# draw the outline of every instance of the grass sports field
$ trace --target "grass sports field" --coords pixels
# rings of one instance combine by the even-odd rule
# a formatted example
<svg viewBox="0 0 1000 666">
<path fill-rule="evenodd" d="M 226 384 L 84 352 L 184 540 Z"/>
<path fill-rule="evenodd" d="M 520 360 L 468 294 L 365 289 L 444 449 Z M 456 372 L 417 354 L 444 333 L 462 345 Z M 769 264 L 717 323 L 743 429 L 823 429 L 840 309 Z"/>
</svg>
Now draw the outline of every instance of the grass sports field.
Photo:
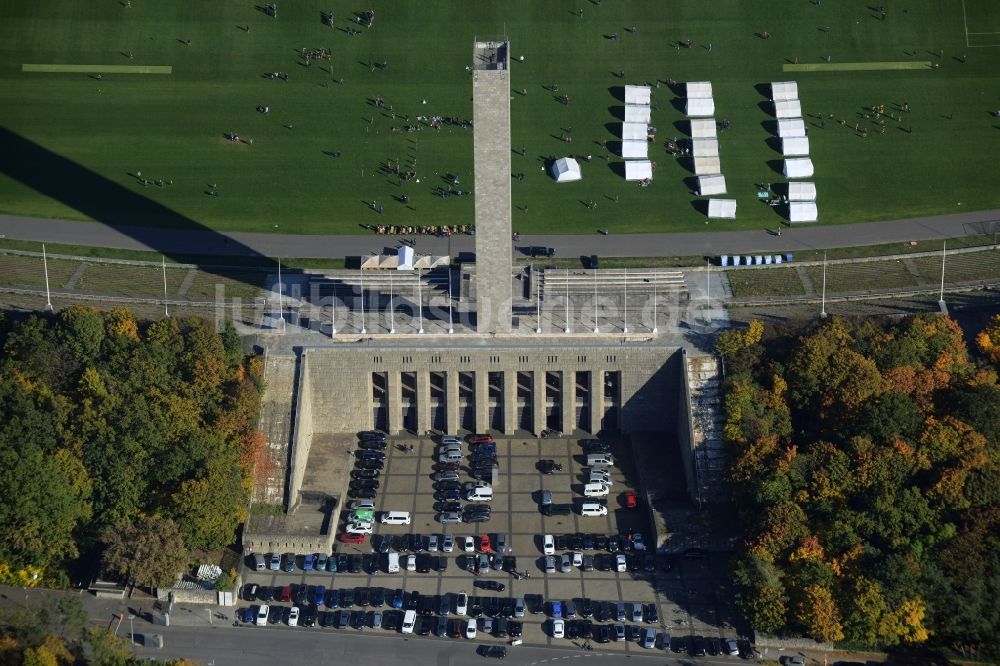
<svg viewBox="0 0 1000 666">
<path fill-rule="evenodd" d="M 884 18 L 864 1 L 804 0 L 504 0 L 500 2 L 380 0 L 279 1 L 275 19 L 249 1 L 113 0 L 0 0 L 0 212 L 114 222 L 293 233 L 359 233 L 359 224 L 436 224 L 473 222 L 473 197 L 435 197 L 448 172 L 472 188 L 472 131 L 451 126 L 436 131 L 417 122 L 418 115 L 472 119 L 470 63 L 472 39 L 508 35 L 517 61 L 512 66 L 513 169 L 525 178 L 513 182 L 514 228 L 522 232 L 586 233 L 757 228 L 779 224 L 777 213 L 755 199 L 755 182 L 780 182 L 780 156 L 768 141 L 770 121 L 764 83 L 796 79 L 809 132 L 821 223 L 843 223 L 1000 207 L 1000 120 L 990 114 L 1000 108 L 1000 8 L 994 0 L 891 0 Z M 665 81 L 712 80 L 718 120 L 729 119 L 733 128 L 720 134 L 722 170 L 739 205 L 737 221 L 706 223 L 694 204 L 689 170 L 665 151 L 664 140 L 683 135 L 683 111 Z M 613 90 L 623 83 L 659 82 L 652 121 L 659 131 L 649 153 L 657 165 L 653 186 L 641 188 L 618 177 L 599 141 L 612 141 L 621 108 Z M 582 182 L 557 186 L 540 168 L 546 155 L 591 154 Z M 386 161 L 413 161 L 420 182 L 403 186 L 381 170 Z M 860 115 L 872 104 L 885 105 L 886 133 Z M 329 48 L 333 58 L 304 65 L 301 49 Z M 354 13 L 374 8 L 377 17 L 371 29 L 352 21 Z M 392 131 L 408 124 L 421 124 L 420 132 Z M 267 72 L 286 72 L 289 80 L 267 78 Z M 143 186 L 138 175 L 166 183 Z M 407 193 L 408 207 L 394 198 Z"/>
</svg>

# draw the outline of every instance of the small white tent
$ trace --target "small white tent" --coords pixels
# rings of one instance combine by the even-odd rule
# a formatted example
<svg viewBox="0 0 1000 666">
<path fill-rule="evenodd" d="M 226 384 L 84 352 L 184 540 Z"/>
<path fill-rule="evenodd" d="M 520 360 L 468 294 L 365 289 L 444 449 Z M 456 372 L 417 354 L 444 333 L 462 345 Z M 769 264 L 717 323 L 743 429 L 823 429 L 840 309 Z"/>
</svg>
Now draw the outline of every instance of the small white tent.
<svg viewBox="0 0 1000 666">
<path fill-rule="evenodd" d="M 634 122 L 639 123 L 649 123 L 651 117 L 649 105 L 640 105 L 626 104 L 625 109 L 625 114 L 624 118 L 626 122 L 630 123 Z"/>
<path fill-rule="evenodd" d="M 648 149 L 649 143 L 644 140 L 627 140 L 622 142 L 622 156 L 626 159 L 646 159 L 648 156 Z"/>
<path fill-rule="evenodd" d="M 551 175 L 558 183 L 577 181 L 583 179 L 579 165 L 575 158 L 559 158 L 553 163 L 551 169 Z"/>
<path fill-rule="evenodd" d="M 801 136 L 799 137 L 787 137 L 781 139 L 782 149 L 783 156 L 804 156 L 809 155 L 809 137 Z"/>
<path fill-rule="evenodd" d="M 799 98 L 797 86 L 797 82 L 791 81 L 786 82 L 772 82 L 772 100 L 776 101 L 795 100 Z"/>
<path fill-rule="evenodd" d="M 815 202 L 790 202 L 789 207 L 789 221 L 793 223 L 800 222 L 815 222 L 818 218 L 818 210 Z"/>
<path fill-rule="evenodd" d="M 775 115 L 777 119 L 790 118 L 801 118 L 802 116 L 801 105 L 799 100 L 774 101 Z"/>
<path fill-rule="evenodd" d="M 685 110 L 686 116 L 705 117 L 714 116 L 715 112 L 714 100 L 711 98 L 688 98 Z"/>
<path fill-rule="evenodd" d="M 713 199 L 709 200 L 708 213 L 709 218 L 735 219 L 736 215 L 737 201 L 732 199 Z M 734 257 L 734 265 L 739 265 L 738 257 Z"/>
<path fill-rule="evenodd" d="M 727 190 L 726 185 L 725 177 L 721 174 L 698 176 L 698 196 L 708 196 L 721 194 L 725 194 Z"/>
<path fill-rule="evenodd" d="M 788 137 L 805 136 L 805 126 L 802 118 L 786 118 L 777 121 L 777 133 L 778 137 Z"/>
<path fill-rule="evenodd" d="M 796 201 L 814 201 L 817 195 L 815 183 L 811 182 L 788 182 L 788 200 L 793 202 Z"/>
<path fill-rule="evenodd" d="M 625 85 L 625 104 L 640 104 L 649 105 L 651 101 L 651 90 L 649 86 L 643 86 Z"/>
<path fill-rule="evenodd" d="M 406 244 L 397 249 L 397 270 L 414 270 L 414 249 Z"/>
<path fill-rule="evenodd" d="M 644 123 L 626 123 L 628 122 L 622 124 L 622 138 L 624 141 L 633 140 L 642 140 L 644 141 L 648 139 L 648 126 Z"/>
<path fill-rule="evenodd" d="M 706 175 L 717 174 L 721 172 L 721 165 L 719 157 L 696 157 L 693 159 L 694 165 L 694 171 L 696 175 Z"/>
<path fill-rule="evenodd" d="M 713 138 L 709 139 L 692 139 L 692 156 L 697 157 L 718 157 L 719 153 L 719 143 L 717 139 Z"/>
<path fill-rule="evenodd" d="M 686 85 L 686 96 L 689 98 L 713 98 L 712 85 L 710 81 L 703 81 L 701 82 L 688 82 Z"/>
<path fill-rule="evenodd" d="M 716 122 L 714 118 L 699 118 L 690 120 L 690 136 L 693 138 L 717 138 L 717 133 Z"/>
<path fill-rule="evenodd" d="M 625 179 L 628 181 L 635 181 L 647 179 L 652 179 L 652 166 L 650 160 L 633 160 L 625 162 Z"/>
<path fill-rule="evenodd" d="M 810 158 L 804 157 L 802 158 L 792 158 L 784 160 L 783 172 L 786 177 L 791 178 L 804 178 L 813 176 L 814 172 L 813 164 Z"/>
</svg>

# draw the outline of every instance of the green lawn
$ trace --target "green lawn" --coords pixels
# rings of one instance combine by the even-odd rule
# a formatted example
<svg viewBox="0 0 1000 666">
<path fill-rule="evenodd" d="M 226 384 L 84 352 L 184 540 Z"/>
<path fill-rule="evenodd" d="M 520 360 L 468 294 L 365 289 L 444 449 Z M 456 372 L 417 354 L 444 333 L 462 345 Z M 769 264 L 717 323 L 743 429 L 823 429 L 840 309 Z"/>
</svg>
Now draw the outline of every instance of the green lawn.
<svg viewBox="0 0 1000 666">
<path fill-rule="evenodd" d="M 996 154 L 1000 146 L 1000 122 L 988 113 L 1000 107 L 998 14 L 989 0 L 910 0 L 879 21 L 862 2 L 814 4 L 806 0 L 674 0 L 511 0 L 490 4 L 462 1 L 397 2 L 370 0 L 377 16 L 372 30 L 348 22 L 357 5 L 336 0 L 283 2 L 275 20 L 245 1 L 175 2 L 156 0 L 81 2 L 74 0 L 0 1 L 0 212 L 135 224 L 304 233 L 358 233 L 360 224 L 472 223 L 473 197 L 441 199 L 431 194 L 447 172 L 472 185 L 472 131 L 455 128 L 393 133 L 420 114 L 472 118 L 470 61 L 472 40 L 508 33 L 514 55 L 512 89 L 512 125 L 513 169 L 526 177 L 513 185 L 514 227 L 522 232 L 589 233 L 604 227 L 615 233 L 772 227 L 779 221 L 772 209 L 755 201 L 755 182 L 780 182 L 780 157 L 767 143 L 770 120 L 761 83 L 797 79 L 804 112 L 825 117 L 808 119 L 822 223 L 846 223 L 1000 207 Z M 685 182 L 692 173 L 667 155 L 662 140 L 682 133 L 684 118 L 666 84 L 657 90 L 653 120 L 659 139 L 649 152 L 658 165 L 652 187 L 641 189 L 615 175 L 598 141 L 612 140 L 620 105 L 614 93 L 624 83 L 712 80 L 718 117 L 734 126 L 720 135 L 722 166 L 731 195 L 739 200 L 739 220 L 705 225 Z M 832 63 L 930 61 L 941 69 L 783 72 L 787 64 L 825 63 L 829 54 Z M 592 154 L 582 182 L 557 186 L 540 169 L 546 156 L 566 153 Z M 881 102 L 889 113 L 905 100 L 913 111 L 863 140 L 852 130 L 863 107 Z M 385 160 L 414 160 L 420 181 L 404 188 L 378 171 Z M 24 64 L 102 66 L 95 74 L 21 71 Z M 305 67 L 296 51 L 328 46 L 333 58 Z M 114 73 L 120 67 L 172 67 L 171 75 Z M 552 83 L 573 100 L 563 106 L 546 87 Z M 231 143 L 222 135 L 233 130 L 254 143 Z M 167 187 L 142 186 L 142 178 L 173 180 Z M 397 117 L 368 101 L 382 95 Z M 265 78 L 270 71 L 288 72 L 289 82 Z M 334 10 L 334 28 L 322 23 L 321 13 Z M 372 200 L 384 204 L 384 215 L 370 210 Z M 676 49 L 675 42 L 688 39 L 694 48 Z M 386 61 L 389 68 L 372 70 L 368 63 Z M 571 146 L 557 139 L 572 128 Z M 410 208 L 392 199 L 406 192 Z"/>
</svg>

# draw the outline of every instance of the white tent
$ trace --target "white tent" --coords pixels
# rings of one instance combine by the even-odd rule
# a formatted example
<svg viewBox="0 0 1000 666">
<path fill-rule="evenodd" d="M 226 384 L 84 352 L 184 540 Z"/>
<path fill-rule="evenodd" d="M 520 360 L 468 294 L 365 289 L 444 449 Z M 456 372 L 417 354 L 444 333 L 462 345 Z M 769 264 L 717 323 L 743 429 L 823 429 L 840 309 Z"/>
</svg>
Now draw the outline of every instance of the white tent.
<svg viewBox="0 0 1000 666">
<path fill-rule="evenodd" d="M 791 182 L 787 184 L 788 186 L 788 201 L 814 201 L 817 195 L 815 183 L 811 182 Z"/>
<path fill-rule="evenodd" d="M 649 105 L 640 105 L 626 104 L 625 109 L 625 122 L 649 123 L 651 117 Z"/>
<path fill-rule="evenodd" d="M 801 136 L 799 137 L 787 137 L 781 139 L 782 149 L 783 156 L 805 156 L 809 154 L 809 137 Z"/>
<path fill-rule="evenodd" d="M 802 116 L 801 105 L 799 100 L 774 101 L 775 115 L 777 119 L 790 118 L 801 118 Z"/>
<path fill-rule="evenodd" d="M 708 196 L 721 194 L 725 194 L 727 190 L 726 185 L 725 177 L 721 174 L 698 176 L 698 196 Z"/>
<path fill-rule="evenodd" d="M 718 157 L 719 153 L 719 143 L 717 139 L 711 138 L 699 139 L 692 139 L 692 156 L 697 157 Z"/>
<path fill-rule="evenodd" d="M 406 244 L 397 249 L 397 270 L 414 270 L 414 249 Z"/>
<path fill-rule="evenodd" d="M 772 100 L 777 101 L 796 100 L 800 97 L 798 95 L 797 82 L 791 81 L 787 82 L 772 82 Z"/>
<path fill-rule="evenodd" d="M 736 215 L 737 201 L 732 199 L 709 199 L 708 214 L 708 218 L 716 218 L 735 219 Z M 734 258 L 734 265 L 739 265 L 738 256 Z"/>
<path fill-rule="evenodd" d="M 648 136 L 648 126 L 644 123 L 629 123 L 627 122 L 622 124 L 622 138 L 624 141 L 633 140 L 647 140 Z"/>
<path fill-rule="evenodd" d="M 784 160 L 783 172 L 786 177 L 791 178 L 804 178 L 813 176 L 814 172 L 813 164 L 810 158 L 806 157 L 800 158 L 792 158 Z"/>
<path fill-rule="evenodd" d="M 786 118 L 777 121 L 777 135 L 782 138 L 787 137 L 805 136 L 805 126 L 802 118 Z"/>
<path fill-rule="evenodd" d="M 818 210 L 815 202 L 791 202 L 789 205 L 789 221 L 794 223 L 797 222 L 815 222 L 818 218 Z"/>
<path fill-rule="evenodd" d="M 712 85 L 710 81 L 703 81 L 701 82 L 688 82 L 686 85 L 686 96 L 689 98 L 713 98 Z"/>
<path fill-rule="evenodd" d="M 635 181 L 647 179 L 652 179 L 652 163 L 648 160 L 633 160 L 625 162 L 625 179 L 628 181 Z"/>
<path fill-rule="evenodd" d="M 693 138 L 717 138 L 717 133 L 716 122 L 714 118 L 699 118 L 690 120 L 690 136 Z"/>
<path fill-rule="evenodd" d="M 646 159 L 648 156 L 648 141 L 642 140 L 627 140 L 622 142 L 622 157 L 629 159 Z"/>
<path fill-rule="evenodd" d="M 696 175 L 706 175 L 717 174 L 721 172 L 721 163 L 719 157 L 696 157 L 693 159 L 694 165 L 694 171 Z"/>
<path fill-rule="evenodd" d="M 579 164 L 574 158 L 561 158 L 554 161 L 551 170 L 551 176 L 558 182 L 569 182 L 581 180 L 582 176 Z"/>
<path fill-rule="evenodd" d="M 651 101 L 651 90 L 649 86 L 643 86 L 625 85 L 625 104 L 640 104 L 649 105 Z"/>
<path fill-rule="evenodd" d="M 704 117 L 714 116 L 715 112 L 714 99 L 710 98 L 687 98 L 685 113 L 689 116 Z"/>
</svg>

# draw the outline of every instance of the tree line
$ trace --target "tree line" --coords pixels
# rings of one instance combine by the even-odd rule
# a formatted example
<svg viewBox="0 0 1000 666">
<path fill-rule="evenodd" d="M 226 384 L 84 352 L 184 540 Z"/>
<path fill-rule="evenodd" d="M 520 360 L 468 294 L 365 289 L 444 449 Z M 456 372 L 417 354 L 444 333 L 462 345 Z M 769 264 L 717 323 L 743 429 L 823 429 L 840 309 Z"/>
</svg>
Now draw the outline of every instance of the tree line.
<svg viewBox="0 0 1000 666">
<path fill-rule="evenodd" d="M 197 318 L 167 318 L 143 324 L 125 307 L 103 313 L 88 307 L 72 307 L 53 315 L 33 315 L 16 321 L 0 319 L 0 497 L 0 523 L 5 526 L 5 539 L 0 540 L 0 582 L 66 584 L 68 569 L 81 554 L 106 549 L 110 566 L 140 585 L 167 585 L 187 563 L 190 550 L 212 550 L 232 543 L 246 511 L 255 463 L 264 452 L 263 438 L 254 428 L 263 388 L 261 358 L 243 355 L 241 339 L 230 322 L 217 332 L 212 322 Z"/>
<path fill-rule="evenodd" d="M 1000 315 L 977 338 L 978 356 L 971 356 L 957 322 L 945 316 L 921 315 L 898 320 L 832 318 L 801 330 L 767 329 L 759 322 L 720 335 L 717 349 L 725 365 L 725 437 L 731 449 L 730 481 L 745 538 L 733 565 L 738 607 L 757 631 L 887 648 L 894 646 L 945 646 L 965 655 L 1000 656 L 1000 397 L 997 374 L 1000 363 Z"/>
</svg>

